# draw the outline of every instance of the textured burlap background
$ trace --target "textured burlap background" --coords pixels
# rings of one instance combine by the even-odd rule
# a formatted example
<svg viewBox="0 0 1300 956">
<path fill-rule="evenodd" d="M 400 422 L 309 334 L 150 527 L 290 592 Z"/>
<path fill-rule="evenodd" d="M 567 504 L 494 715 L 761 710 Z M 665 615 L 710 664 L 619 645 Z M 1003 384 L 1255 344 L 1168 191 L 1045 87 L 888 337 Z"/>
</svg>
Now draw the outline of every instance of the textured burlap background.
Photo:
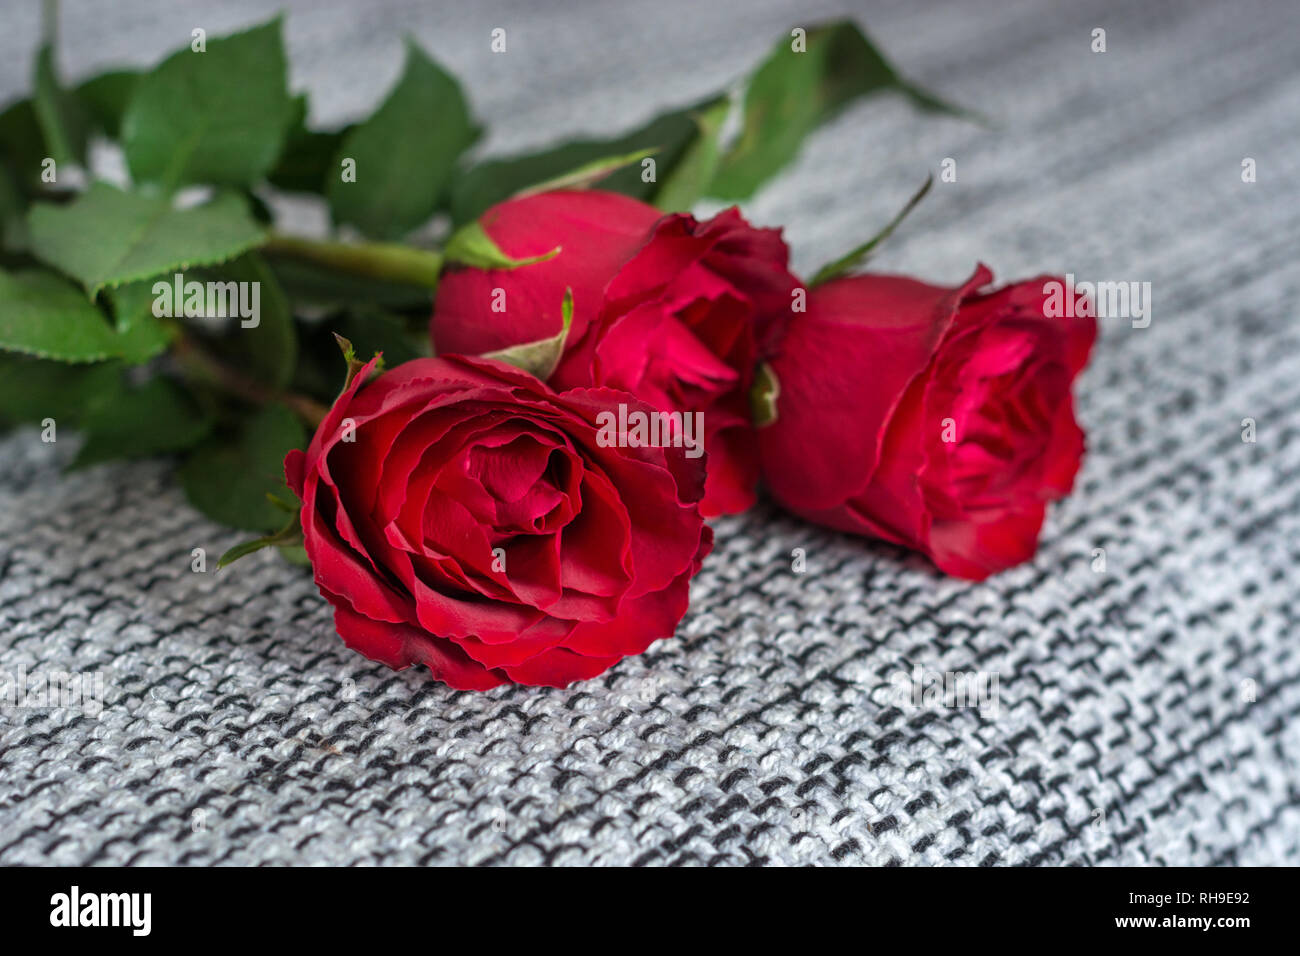
<svg viewBox="0 0 1300 956">
<path fill-rule="evenodd" d="M 902 551 L 808 528 L 765 509 L 724 522 L 679 634 L 581 687 L 454 693 L 416 673 L 394 674 L 344 649 L 307 573 L 261 555 L 220 573 L 191 573 L 191 548 L 214 555 L 239 539 L 189 509 L 160 461 L 62 474 L 77 445 L 71 433 L 46 446 L 32 428 L 0 441 L 0 671 L 103 671 L 108 701 L 100 720 L 69 710 L 0 709 L 0 863 L 1271 864 L 1300 861 L 1300 674 L 1295 605 L 1300 537 L 1300 275 L 1294 265 L 1300 231 L 1300 8 L 1288 3 L 887 2 L 851 8 L 910 76 L 995 118 L 997 130 L 917 115 L 895 97 L 868 100 L 816 135 L 794 168 L 745 207 L 759 224 L 784 224 L 798 267 L 812 268 L 874 231 L 945 156 L 957 159 L 958 182 L 940 183 L 878 265 L 956 283 L 982 258 L 1003 278 L 1071 271 L 1081 278 L 1150 281 L 1155 295 L 1150 328 L 1108 320 L 1078 402 L 1091 447 L 1074 496 L 1052 511 L 1037 560 L 978 586 L 944 578 Z M 400 70 L 401 33 L 409 31 L 462 78 L 500 153 L 565 135 L 627 127 L 666 106 L 688 102 L 738 76 L 790 27 L 850 10 L 830 2 L 291 2 L 287 28 L 294 87 L 311 89 L 315 120 L 342 121 L 365 113 Z M 77 79 L 114 63 L 151 64 L 203 25 L 212 36 L 266 18 L 272 2 L 65 3 L 63 65 Z M 878 688 L 912 668 L 997 674 L 999 712 L 902 706 Z M 0 90 L 7 99 L 27 88 L 38 4 L 4 0 Z M 506 27 L 509 54 L 489 53 L 489 31 Z M 1089 52 L 1092 28 L 1107 29 L 1108 53 Z M 1240 181 L 1245 156 L 1258 160 L 1258 183 Z M 791 549 L 806 548 L 808 572 L 791 572 Z M 1258 421 L 1258 443 L 1240 440 L 1244 417 Z M 1093 548 L 1106 549 L 1106 573 L 1092 570 Z"/>
</svg>

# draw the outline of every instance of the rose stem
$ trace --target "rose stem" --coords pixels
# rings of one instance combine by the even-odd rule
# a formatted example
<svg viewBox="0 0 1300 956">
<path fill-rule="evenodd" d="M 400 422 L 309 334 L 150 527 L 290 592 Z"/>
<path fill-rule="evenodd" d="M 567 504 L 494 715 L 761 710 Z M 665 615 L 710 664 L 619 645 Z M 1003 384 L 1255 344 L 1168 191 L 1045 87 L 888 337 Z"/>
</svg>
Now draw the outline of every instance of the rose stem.
<svg viewBox="0 0 1300 956">
<path fill-rule="evenodd" d="M 182 332 L 173 339 L 171 351 L 178 363 L 195 373 L 198 377 L 211 382 L 224 391 L 256 404 L 283 403 L 313 428 L 319 426 L 329 411 L 327 406 L 305 395 L 287 391 L 276 390 L 261 383 L 222 361 L 207 351 L 189 335 Z"/>
<path fill-rule="evenodd" d="M 439 253 L 392 243 L 347 243 L 331 240 L 318 240 L 273 233 L 261 249 L 269 256 L 303 260 L 356 275 L 436 289 L 443 258 Z"/>
</svg>

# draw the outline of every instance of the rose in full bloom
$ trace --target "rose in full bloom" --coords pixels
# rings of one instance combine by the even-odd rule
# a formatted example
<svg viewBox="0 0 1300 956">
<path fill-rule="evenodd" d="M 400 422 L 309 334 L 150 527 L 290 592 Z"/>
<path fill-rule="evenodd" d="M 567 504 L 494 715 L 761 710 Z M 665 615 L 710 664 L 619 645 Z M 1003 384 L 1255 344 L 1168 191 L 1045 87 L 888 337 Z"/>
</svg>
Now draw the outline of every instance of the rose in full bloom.
<svg viewBox="0 0 1300 956">
<path fill-rule="evenodd" d="M 621 404 L 648 409 L 631 395 L 603 387 L 556 392 L 532 376 L 496 360 L 456 357 L 411 360 L 366 383 L 374 362 L 356 375 L 317 430 L 307 450 L 291 452 L 284 463 L 288 483 L 302 501 L 301 522 L 317 585 L 335 609 L 336 630 L 350 647 L 395 669 L 423 663 L 435 677 L 458 689 L 485 689 L 503 683 L 561 686 L 595 675 L 674 631 L 687 606 L 688 586 L 712 543 L 698 508 L 703 485 L 703 461 L 673 447 L 609 447 L 598 438 L 600 413 Z"/>
<path fill-rule="evenodd" d="M 557 388 L 604 385 L 626 390 L 666 412 L 701 413 L 709 459 L 702 511 L 707 515 L 742 512 L 754 502 L 759 465 L 747 398 L 757 365 L 774 354 L 791 313 L 792 295 L 800 283 L 788 270 L 788 250 L 778 230 L 753 228 L 732 208 L 703 223 L 685 214 L 663 215 L 653 207 L 618 194 L 585 190 L 548 192 L 510 200 L 489 209 L 480 220 L 484 231 L 510 259 L 532 259 L 560 249 L 549 258 L 511 269 L 449 268 L 441 278 L 430 329 L 437 353 L 480 354 L 553 336 L 561 329 L 561 306 L 566 288 L 573 290 L 574 313 L 564 355 L 549 382 Z"/>
<path fill-rule="evenodd" d="M 1084 436 L 1075 419 L 1071 386 L 1087 360 L 1097 332 L 1094 318 L 1047 318 L 1048 276 L 981 293 L 993 275 L 983 264 L 958 288 L 941 288 L 900 276 L 867 275 L 838 279 L 810 290 L 806 314 L 795 314 L 774 369 L 780 386 L 776 422 L 759 430 L 764 479 L 777 501 L 796 514 L 833 528 L 878 537 L 923 551 L 946 573 L 977 580 L 1032 557 L 1048 502 L 1069 493 L 1084 449 Z"/>
</svg>

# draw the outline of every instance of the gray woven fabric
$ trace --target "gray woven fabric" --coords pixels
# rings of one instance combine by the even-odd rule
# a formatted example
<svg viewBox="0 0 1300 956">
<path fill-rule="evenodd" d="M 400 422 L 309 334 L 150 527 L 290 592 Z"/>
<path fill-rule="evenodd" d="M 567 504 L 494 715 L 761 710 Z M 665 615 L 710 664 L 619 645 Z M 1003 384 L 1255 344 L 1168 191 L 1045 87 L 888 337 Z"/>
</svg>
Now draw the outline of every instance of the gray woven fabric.
<svg viewBox="0 0 1300 956">
<path fill-rule="evenodd" d="M 1153 283 L 1151 327 L 1109 319 L 1078 399 L 1091 447 L 1074 496 L 1052 510 L 1037 560 L 979 585 L 944 578 L 905 552 L 808 527 L 766 508 L 717 524 L 718 545 L 692 589 L 693 606 L 676 637 L 576 688 L 455 693 L 413 672 L 395 674 L 344 649 L 307 572 L 259 555 L 219 574 L 191 572 L 192 548 L 214 555 L 239 539 L 189 509 L 160 462 L 63 472 L 78 439 L 45 444 L 32 428 L 0 441 L 0 673 L 102 672 L 104 712 L 0 706 L 0 863 L 934 864 L 1271 864 L 1300 862 L 1300 666 L 1295 599 L 1300 536 L 1300 275 L 1293 264 L 1300 230 L 1300 77 L 1295 70 L 1300 8 L 1288 3 L 894 2 L 854 8 L 885 49 L 916 79 L 995 118 L 997 129 L 918 115 L 893 97 L 859 104 L 817 135 L 791 171 L 745 207 L 753 221 L 784 225 L 799 268 L 815 267 L 875 230 L 945 157 L 957 160 L 957 182 L 939 184 L 878 265 L 956 283 L 982 258 L 1004 279 L 1050 272 Z M 295 86 L 310 88 L 319 122 L 360 116 L 397 74 L 401 33 L 408 29 L 463 79 L 499 153 L 583 131 L 625 127 L 668 105 L 688 102 L 737 76 L 788 28 L 839 12 L 833 2 L 433 4 L 291 2 L 287 28 Z M 63 63 L 77 77 L 114 62 L 150 63 L 204 25 L 212 35 L 265 18 L 271 4 L 66 3 Z M 915 669 L 997 676 L 997 711 L 900 701 L 894 681 Z M 0 92 L 25 89 L 38 6 L 6 0 L 0 43 Z M 508 29 L 508 54 L 488 53 L 493 26 Z M 1093 27 L 1107 29 L 1107 53 L 1089 51 Z M 1257 160 L 1258 182 L 1242 183 L 1242 158 Z M 792 549 L 806 549 L 807 572 L 792 572 Z M 1246 417 L 1256 420 L 1257 442 L 1241 440 Z"/>
</svg>

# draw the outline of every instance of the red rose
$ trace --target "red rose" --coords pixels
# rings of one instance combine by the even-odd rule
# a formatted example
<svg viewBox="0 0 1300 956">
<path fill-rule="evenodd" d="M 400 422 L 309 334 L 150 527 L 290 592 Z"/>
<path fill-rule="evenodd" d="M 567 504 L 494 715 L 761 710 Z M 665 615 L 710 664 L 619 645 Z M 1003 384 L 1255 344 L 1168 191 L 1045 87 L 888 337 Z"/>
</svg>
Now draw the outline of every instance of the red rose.
<svg viewBox="0 0 1300 956">
<path fill-rule="evenodd" d="M 448 268 L 441 276 L 430 331 L 437 353 L 476 355 L 554 336 L 562 326 L 561 306 L 567 289 L 572 289 L 574 313 L 568 341 L 571 345 L 583 337 L 602 305 L 604 288 L 622 265 L 639 249 L 662 213 L 653 207 L 622 195 L 591 190 L 545 192 L 494 205 L 480 219 L 480 225 L 506 256 L 519 261 L 547 255 L 558 247 L 560 252 L 543 260 L 513 269 Z M 505 290 L 504 311 L 492 311 L 497 288 Z M 566 375 L 563 380 L 579 386 L 581 375 Z M 559 386 L 559 368 L 549 381 Z"/>
<path fill-rule="evenodd" d="M 794 315 L 780 355 L 772 364 L 780 387 L 775 423 L 759 431 L 764 478 L 776 499 L 795 514 L 838 529 L 875 536 L 925 552 L 946 573 L 977 580 L 1032 557 L 1048 501 L 1068 494 L 1080 462 L 1085 440 L 1075 418 L 1070 386 L 1086 362 L 1097 332 L 1093 318 L 1058 319 L 1045 317 L 1046 276 L 984 293 L 976 291 L 993 280 L 983 264 L 964 285 L 951 290 L 896 276 L 868 275 L 836 280 L 810 290 L 806 313 Z"/>
<path fill-rule="evenodd" d="M 544 261 L 510 269 L 449 268 L 441 280 L 430 330 L 437 351 L 479 354 L 555 335 L 561 327 L 560 307 L 566 287 L 573 291 L 574 316 L 564 356 L 549 382 L 559 388 L 605 384 L 628 391 L 666 412 L 701 413 L 709 462 L 702 511 L 707 515 L 741 512 L 753 504 L 759 466 L 747 399 L 757 363 L 772 355 L 790 315 L 792 293 L 799 283 L 787 270 L 788 250 L 777 230 L 752 228 L 733 208 L 702 224 L 687 214 L 663 216 L 654 208 L 623 196 L 595 191 L 559 191 L 510 200 L 490 209 L 480 221 L 487 234 L 511 258 L 532 258 L 559 247 L 560 253 Z M 496 289 L 505 290 L 505 312 L 491 310 Z"/>
<path fill-rule="evenodd" d="M 557 393 L 530 375 L 494 360 L 450 357 L 409 361 L 363 385 L 374 363 L 358 374 L 321 423 L 306 452 L 292 451 L 284 463 L 288 482 L 303 501 L 301 521 L 317 584 L 336 610 L 336 627 L 347 645 L 395 669 L 424 663 L 437 678 L 458 689 L 486 689 L 504 682 L 558 686 L 593 676 L 673 632 L 687 606 L 688 584 L 712 544 L 697 507 L 703 483 L 702 459 L 689 460 L 682 449 L 604 447 L 596 417 L 620 404 L 643 410 L 648 407 L 627 394 L 603 387 Z"/>
</svg>

